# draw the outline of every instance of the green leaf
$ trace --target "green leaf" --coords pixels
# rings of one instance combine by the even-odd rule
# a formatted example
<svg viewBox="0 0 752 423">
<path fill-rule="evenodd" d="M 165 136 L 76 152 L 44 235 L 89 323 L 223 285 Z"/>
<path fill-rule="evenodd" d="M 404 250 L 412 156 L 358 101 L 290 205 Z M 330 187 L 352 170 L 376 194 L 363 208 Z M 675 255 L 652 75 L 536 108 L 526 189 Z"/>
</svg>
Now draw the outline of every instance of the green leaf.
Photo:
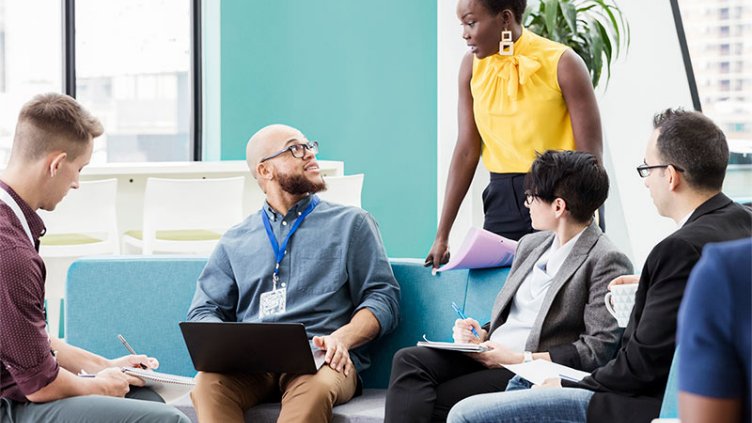
<svg viewBox="0 0 752 423">
<path fill-rule="evenodd" d="M 571 32 L 574 33 L 577 31 L 576 24 L 576 18 L 577 12 L 575 7 L 573 3 L 566 1 L 559 3 L 562 12 L 562 16 L 563 16 Z"/>
<path fill-rule="evenodd" d="M 556 20 L 558 12 L 558 0 L 542 0 L 541 3 L 545 8 L 544 13 L 544 18 L 547 32 L 555 38 L 557 31 L 556 24 Z M 555 42 L 559 40 L 554 39 Z"/>
</svg>

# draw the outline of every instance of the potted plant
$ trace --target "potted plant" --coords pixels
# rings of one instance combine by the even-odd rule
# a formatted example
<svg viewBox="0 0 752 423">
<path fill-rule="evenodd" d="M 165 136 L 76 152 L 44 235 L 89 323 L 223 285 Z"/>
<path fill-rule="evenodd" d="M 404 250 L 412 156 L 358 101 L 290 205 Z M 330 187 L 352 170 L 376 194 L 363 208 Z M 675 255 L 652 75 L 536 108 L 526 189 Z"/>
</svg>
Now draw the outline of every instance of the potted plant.
<svg viewBox="0 0 752 423">
<path fill-rule="evenodd" d="M 604 61 L 610 79 L 611 64 L 619 55 L 622 48 L 628 49 L 630 37 L 628 24 L 624 19 L 621 11 L 616 4 L 602 0 L 540 0 L 538 5 L 527 9 L 522 19 L 526 28 L 539 35 L 571 47 L 584 61 L 590 73 L 593 87 L 597 87 L 602 75 Z"/>
</svg>

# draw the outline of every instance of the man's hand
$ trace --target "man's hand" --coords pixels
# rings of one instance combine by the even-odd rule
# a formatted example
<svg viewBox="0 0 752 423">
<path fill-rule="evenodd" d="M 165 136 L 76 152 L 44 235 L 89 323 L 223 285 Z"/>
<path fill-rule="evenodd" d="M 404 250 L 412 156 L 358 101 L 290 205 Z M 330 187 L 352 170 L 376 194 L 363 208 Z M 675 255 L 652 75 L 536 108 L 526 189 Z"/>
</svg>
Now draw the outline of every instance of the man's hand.
<svg viewBox="0 0 752 423">
<path fill-rule="evenodd" d="M 353 369 L 353 364 L 350 358 L 348 348 L 340 339 L 332 335 L 326 336 L 314 336 L 312 340 L 314 345 L 315 346 L 320 349 L 326 351 L 325 358 L 325 362 L 328 363 L 331 368 L 338 372 L 344 372 L 344 376 L 349 376 L 350 371 Z"/>
<path fill-rule="evenodd" d="M 494 342 L 488 341 L 481 344 L 489 350 L 481 353 L 465 353 L 488 368 L 497 368 L 502 366 L 502 364 L 517 364 L 522 362 L 524 357 L 523 353 L 515 352 L 508 348 Z"/>
<path fill-rule="evenodd" d="M 159 363 L 157 359 L 141 354 L 137 355 L 128 355 L 115 359 L 109 360 L 109 367 L 121 367 L 142 368 L 142 363 L 148 369 L 155 369 L 159 367 Z"/>
<path fill-rule="evenodd" d="M 532 389 L 545 388 L 562 388 L 561 379 L 557 378 L 549 378 L 543 381 L 543 383 L 539 385 L 533 385 Z"/>
<path fill-rule="evenodd" d="M 611 287 L 617 285 L 635 284 L 639 283 L 640 275 L 623 275 L 616 278 L 610 282 L 608 287 L 610 291 Z"/>
<path fill-rule="evenodd" d="M 469 318 L 465 319 L 456 319 L 453 329 L 453 339 L 455 343 L 469 343 L 478 344 L 482 342 L 482 339 L 475 336 L 472 332 L 473 327 L 483 338 L 485 335 L 485 331 L 481 329 L 480 325 L 476 320 Z"/>
<path fill-rule="evenodd" d="M 432 266 L 433 270 L 439 268 L 441 264 L 446 264 L 449 260 L 450 255 L 449 251 L 449 247 L 447 241 L 438 239 L 434 241 L 434 242 L 425 260 L 424 266 Z"/>
<path fill-rule="evenodd" d="M 143 380 L 125 374 L 119 368 L 111 367 L 103 370 L 96 374 L 94 380 L 100 394 L 103 395 L 117 397 L 124 397 L 129 391 L 129 385 L 139 386 L 143 386 L 144 384 Z"/>
</svg>

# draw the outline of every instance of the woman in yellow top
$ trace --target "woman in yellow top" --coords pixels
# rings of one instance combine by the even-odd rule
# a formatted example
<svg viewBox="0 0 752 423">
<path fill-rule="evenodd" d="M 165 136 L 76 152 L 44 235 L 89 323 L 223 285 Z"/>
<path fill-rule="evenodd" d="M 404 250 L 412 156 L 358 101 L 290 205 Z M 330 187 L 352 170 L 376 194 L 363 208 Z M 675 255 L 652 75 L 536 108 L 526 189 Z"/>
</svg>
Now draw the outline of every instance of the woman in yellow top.
<svg viewBox="0 0 752 423">
<path fill-rule="evenodd" d="M 463 28 L 463 37 L 470 49 L 462 61 L 459 73 L 459 119 L 458 138 L 451 162 L 442 214 L 434 243 L 426 259 L 426 264 L 436 267 L 449 260 L 448 237 L 461 203 L 471 183 L 479 158 L 491 173 L 491 180 L 483 195 L 485 219 L 483 228 L 515 240 L 532 231 L 529 214 L 524 205 L 525 195 L 522 187 L 524 175 L 538 154 L 548 150 L 578 150 L 593 153 L 600 161 L 602 149 L 602 136 L 599 112 L 588 71 L 582 59 L 568 47 L 536 35 L 520 25 L 527 0 L 459 0 L 456 11 Z"/>
</svg>

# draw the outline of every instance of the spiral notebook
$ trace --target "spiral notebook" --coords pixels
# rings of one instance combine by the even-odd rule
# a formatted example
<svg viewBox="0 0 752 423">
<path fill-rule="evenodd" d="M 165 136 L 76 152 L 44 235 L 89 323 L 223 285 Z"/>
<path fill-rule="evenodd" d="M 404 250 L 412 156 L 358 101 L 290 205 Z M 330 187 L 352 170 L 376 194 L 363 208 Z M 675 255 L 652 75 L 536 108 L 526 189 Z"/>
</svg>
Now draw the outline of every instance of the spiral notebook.
<svg viewBox="0 0 752 423">
<path fill-rule="evenodd" d="M 124 373 L 140 378 L 145 381 L 145 386 L 152 389 L 163 398 L 166 403 L 170 403 L 188 394 L 195 385 L 195 379 L 191 377 L 187 377 L 128 367 L 121 368 Z"/>
</svg>

